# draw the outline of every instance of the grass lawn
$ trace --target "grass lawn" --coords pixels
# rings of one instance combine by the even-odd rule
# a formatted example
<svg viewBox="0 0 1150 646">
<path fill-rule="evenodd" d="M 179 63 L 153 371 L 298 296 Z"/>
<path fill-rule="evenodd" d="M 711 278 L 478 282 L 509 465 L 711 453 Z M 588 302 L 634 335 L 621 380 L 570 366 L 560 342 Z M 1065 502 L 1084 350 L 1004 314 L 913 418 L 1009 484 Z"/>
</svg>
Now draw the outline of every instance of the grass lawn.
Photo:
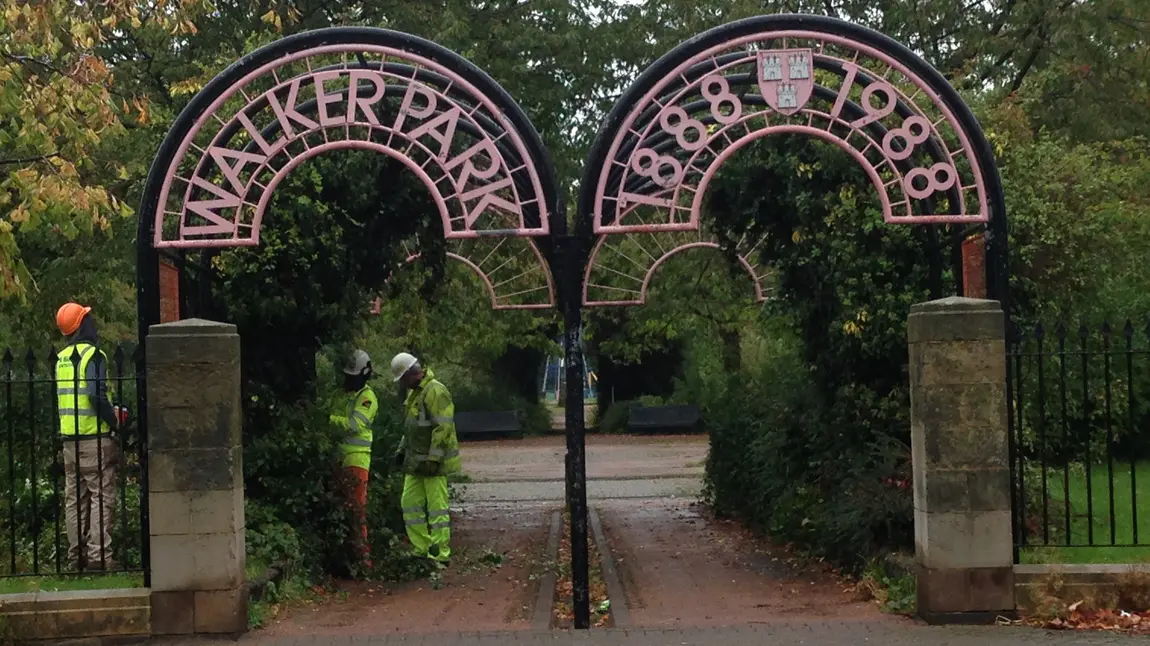
<svg viewBox="0 0 1150 646">
<path fill-rule="evenodd" d="M 143 587 L 143 573 L 118 573 L 105 575 L 20 577 L 0 578 L 0 594 L 9 594 L 45 591 L 91 590 L 112 589 Z"/>
<path fill-rule="evenodd" d="M 1084 467 L 1072 468 L 1069 479 L 1070 525 L 1068 536 L 1066 525 L 1065 485 L 1066 479 L 1062 469 L 1047 469 L 1047 480 L 1050 545 L 1076 545 L 1072 547 L 1038 547 L 1022 549 L 1020 557 L 1021 563 L 1070 563 L 1075 564 L 1100 563 L 1150 563 L 1150 460 L 1137 463 L 1133 476 L 1136 489 L 1132 492 L 1130 462 L 1114 463 L 1113 496 L 1114 502 L 1112 515 L 1110 501 L 1111 487 L 1106 463 L 1091 466 L 1089 495 Z M 1027 542 L 1031 544 L 1043 544 L 1043 526 L 1028 531 Z M 1041 518 L 1041 509 L 1027 509 L 1030 518 Z M 1147 547 L 1125 547 L 1136 542 Z M 1137 518 L 1137 542 L 1135 536 L 1135 514 Z M 1027 495 L 1028 499 L 1037 500 L 1038 496 Z"/>
</svg>

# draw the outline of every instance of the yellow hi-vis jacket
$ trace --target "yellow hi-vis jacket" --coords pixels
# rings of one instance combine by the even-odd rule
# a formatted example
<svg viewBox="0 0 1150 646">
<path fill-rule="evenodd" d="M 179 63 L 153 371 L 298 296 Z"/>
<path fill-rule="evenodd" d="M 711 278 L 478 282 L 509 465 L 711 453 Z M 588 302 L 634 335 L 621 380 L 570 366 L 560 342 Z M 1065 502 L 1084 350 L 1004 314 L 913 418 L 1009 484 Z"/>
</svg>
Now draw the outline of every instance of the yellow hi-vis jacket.
<svg viewBox="0 0 1150 646">
<path fill-rule="evenodd" d="M 373 439 L 372 425 L 378 411 L 378 400 L 372 389 L 365 385 L 362 389 L 347 398 L 345 402 L 337 405 L 337 409 L 328 419 L 343 431 L 345 435 L 340 447 L 343 460 L 343 466 L 369 469 L 371 460 L 371 450 Z"/>
<path fill-rule="evenodd" d="M 414 474 L 421 463 L 428 461 L 440 463 L 439 475 L 447 475 L 459 472 L 461 468 L 459 449 L 454 420 L 454 406 L 450 393 L 442 383 L 435 379 L 431 371 L 427 370 L 420 384 L 408 393 L 405 402 L 405 431 L 402 447 L 405 452 L 403 468 L 405 473 Z"/>
<path fill-rule="evenodd" d="M 102 381 L 106 376 L 107 356 L 90 343 L 80 342 L 66 347 L 57 354 L 56 379 L 60 433 L 65 436 L 92 436 L 107 434 L 113 429 L 106 418 L 102 425 L 99 420 L 99 400 L 106 397 L 106 386 Z M 100 361 L 94 361 L 98 354 Z"/>
</svg>

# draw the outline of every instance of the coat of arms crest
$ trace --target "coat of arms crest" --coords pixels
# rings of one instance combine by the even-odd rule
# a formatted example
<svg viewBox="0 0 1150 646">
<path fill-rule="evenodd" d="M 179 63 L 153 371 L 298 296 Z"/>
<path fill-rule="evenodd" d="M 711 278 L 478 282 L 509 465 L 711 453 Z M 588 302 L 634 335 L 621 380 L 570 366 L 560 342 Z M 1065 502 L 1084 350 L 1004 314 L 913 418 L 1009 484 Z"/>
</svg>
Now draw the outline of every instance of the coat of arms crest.
<svg viewBox="0 0 1150 646">
<path fill-rule="evenodd" d="M 813 53 L 809 48 L 788 50 L 768 50 L 759 52 L 758 61 L 759 83 L 763 98 L 772 109 L 784 115 L 790 115 L 800 110 L 810 99 L 814 85 L 813 68 Z"/>
</svg>

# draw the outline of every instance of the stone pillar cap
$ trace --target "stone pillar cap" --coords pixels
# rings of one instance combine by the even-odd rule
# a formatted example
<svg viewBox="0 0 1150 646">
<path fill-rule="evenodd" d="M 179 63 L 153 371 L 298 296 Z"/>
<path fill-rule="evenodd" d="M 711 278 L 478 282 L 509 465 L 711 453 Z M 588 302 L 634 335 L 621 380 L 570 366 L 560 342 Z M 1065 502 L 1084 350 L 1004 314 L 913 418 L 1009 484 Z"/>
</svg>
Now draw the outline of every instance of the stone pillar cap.
<svg viewBox="0 0 1150 646">
<path fill-rule="evenodd" d="M 1001 303 L 996 300 L 979 299 L 957 296 L 952 296 L 944 298 L 912 305 L 910 310 L 910 314 L 954 312 L 985 312 L 989 311 L 1002 312 Z"/>
<path fill-rule="evenodd" d="M 163 336 L 218 335 L 237 334 L 237 327 L 233 324 L 194 318 L 149 326 L 149 336 Z"/>
</svg>

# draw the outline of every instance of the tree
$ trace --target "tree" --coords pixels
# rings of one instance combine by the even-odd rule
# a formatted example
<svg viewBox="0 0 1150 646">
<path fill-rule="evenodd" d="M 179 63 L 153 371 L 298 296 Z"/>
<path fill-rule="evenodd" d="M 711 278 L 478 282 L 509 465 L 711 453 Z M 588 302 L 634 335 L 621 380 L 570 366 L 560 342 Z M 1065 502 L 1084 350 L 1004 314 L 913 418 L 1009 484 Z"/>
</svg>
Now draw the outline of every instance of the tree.
<svg viewBox="0 0 1150 646">
<path fill-rule="evenodd" d="M 140 27 L 146 22 L 180 34 L 195 29 L 187 17 L 201 5 L 198 1 L 164 0 L 146 3 L 121 0 L 97 3 L 53 2 L 38 3 L 3 0 L 0 4 L 0 254 L 0 297 L 24 298 L 34 283 L 20 252 L 16 234 L 44 227 L 65 240 L 111 229 L 111 220 L 132 212 L 115 189 L 116 182 L 127 178 L 126 165 L 99 155 L 99 150 L 124 133 L 126 119 L 147 120 L 148 100 L 117 92 L 109 62 L 97 51 L 102 44 L 119 33 Z"/>
</svg>

